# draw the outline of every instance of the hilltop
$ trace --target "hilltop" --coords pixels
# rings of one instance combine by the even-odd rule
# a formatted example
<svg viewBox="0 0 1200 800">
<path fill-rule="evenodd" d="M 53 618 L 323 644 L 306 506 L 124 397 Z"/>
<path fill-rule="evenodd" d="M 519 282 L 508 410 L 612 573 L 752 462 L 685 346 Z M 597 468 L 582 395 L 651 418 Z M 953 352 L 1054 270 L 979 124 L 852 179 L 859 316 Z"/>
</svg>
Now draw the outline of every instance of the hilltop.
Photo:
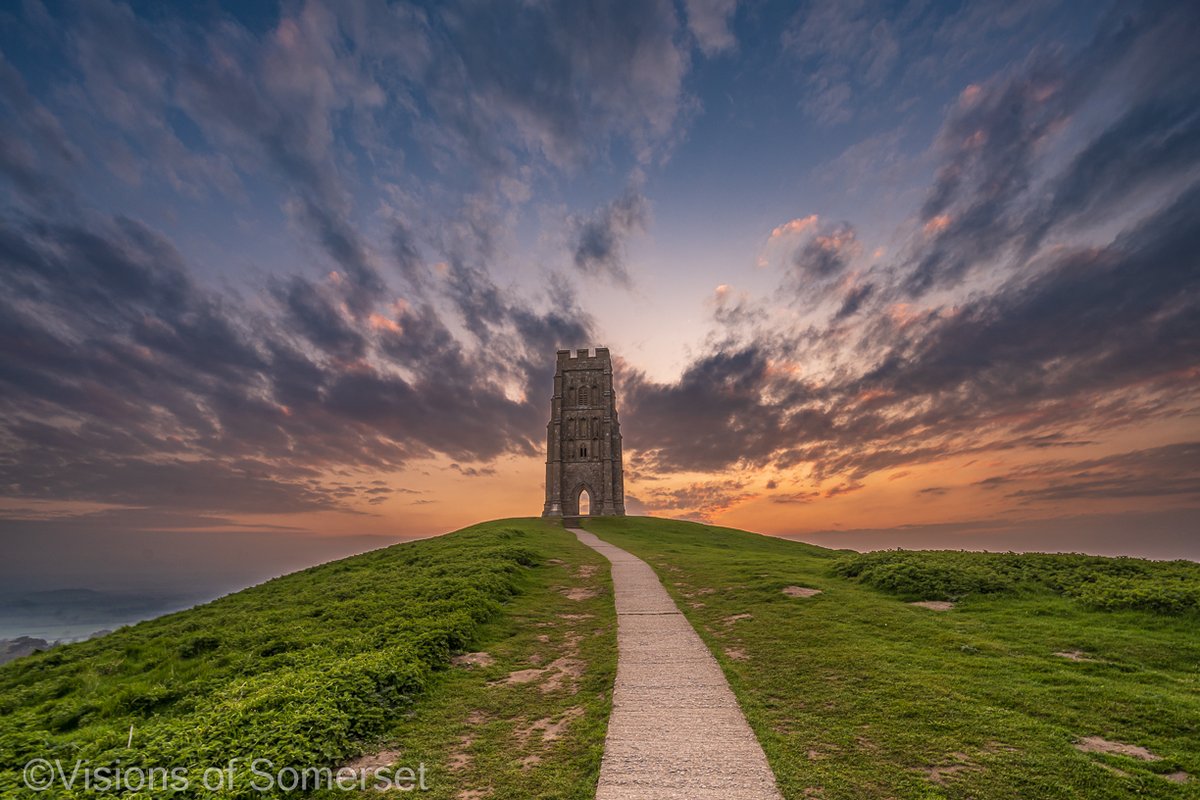
<svg viewBox="0 0 1200 800">
<path fill-rule="evenodd" d="M 591 518 L 586 528 L 648 562 L 719 661 L 787 797 L 1200 797 L 1200 641 L 1200 564 L 1073 556 L 949 553 L 852 554 L 724 528 L 645 518 Z M 191 796 L 213 796 L 198 789 L 203 769 L 237 758 L 268 758 L 275 772 L 284 767 L 425 766 L 429 798 L 591 798 L 599 771 L 616 661 L 615 624 L 607 562 L 551 522 L 520 519 L 496 521 L 304 570 L 201 606 L 14 661 L 0 669 L 0 795 L 39 796 L 21 787 L 21 765 L 36 757 L 110 765 L 191 769 Z M 224 796 L 257 796 L 250 767 L 237 763 Z M 49 796 L 93 796 L 60 787 Z"/>
</svg>

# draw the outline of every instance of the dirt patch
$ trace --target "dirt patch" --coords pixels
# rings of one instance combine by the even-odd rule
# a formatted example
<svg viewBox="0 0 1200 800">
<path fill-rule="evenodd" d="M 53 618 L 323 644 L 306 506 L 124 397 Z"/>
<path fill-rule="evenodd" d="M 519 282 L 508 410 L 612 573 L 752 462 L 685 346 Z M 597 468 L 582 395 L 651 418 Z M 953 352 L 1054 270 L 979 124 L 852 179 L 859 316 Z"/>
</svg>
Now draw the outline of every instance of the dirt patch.
<svg viewBox="0 0 1200 800">
<path fill-rule="evenodd" d="M 575 577 L 583 579 L 593 577 L 596 573 L 598 569 L 598 565 L 582 565 L 575 571 Z"/>
<path fill-rule="evenodd" d="M 550 643 L 550 636 L 543 634 L 536 636 L 537 641 L 541 643 Z"/>
<path fill-rule="evenodd" d="M 1191 776 L 1186 771 L 1178 771 L 1167 774 L 1162 776 L 1167 780 L 1174 783 L 1180 783 L 1180 784 L 1189 782 Z"/>
<path fill-rule="evenodd" d="M 458 667 L 470 668 L 475 667 L 487 667 L 494 664 L 494 659 L 489 653 L 480 651 L 458 655 L 451 658 L 451 664 Z"/>
<path fill-rule="evenodd" d="M 534 722 L 527 727 L 516 732 L 517 737 L 522 741 L 526 741 L 535 733 L 540 733 L 539 739 L 543 743 L 550 743 L 560 739 L 572 721 L 584 715 L 584 710 L 580 707 L 572 707 L 564 712 L 556 719 L 547 717 Z"/>
<path fill-rule="evenodd" d="M 575 621 L 588 619 L 592 619 L 594 615 L 583 613 L 578 614 L 559 614 L 557 618 L 570 621 Z"/>
<path fill-rule="evenodd" d="M 930 610 L 942 612 L 951 610 L 955 607 L 955 603 L 947 601 L 919 601 L 908 604 Z"/>
<path fill-rule="evenodd" d="M 375 770 L 390 766 L 400 760 L 403 751 L 396 749 L 385 749 L 374 753 L 364 754 L 342 765 L 342 769 L 349 769 L 357 773 L 366 772 L 370 774 Z"/>
<path fill-rule="evenodd" d="M 554 660 L 544 667 L 529 668 L 512 672 L 498 683 L 509 685 L 517 685 L 531 683 L 545 678 L 538 688 L 545 694 L 573 684 L 582 677 L 586 669 L 585 661 L 565 656 Z"/>
<path fill-rule="evenodd" d="M 697 601 L 692 601 L 687 604 L 694 609 L 701 609 L 706 607 L 705 603 Z"/>
<path fill-rule="evenodd" d="M 550 674 L 549 678 L 540 686 L 541 692 L 546 693 L 557 690 L 569 681 L 573 683 L 583 676 L 587 665 L 583 661 L 567 657 L 563 657 L 551 662 L 544 670 Z"/>
<path fill-rule="evenodd" d="M 723 618 L 722 623 L 726 625 L 732 625 L 739 621 L 753 618 L 752 614 L 748 613 L 739 613 Z"/>
<path fill-rule="evenodd" d="M 491 795 L 491 789 L 466 789 L 458 792 L 455 796 L 456 800 L 480 800 Z"/>
<path fill-rule="evenodd" d="M 450 755 L 447 761 L 447 769 L 452 772 L 461 772 L 466 770 L 470 765 L 472 761 L 472 756 L 466 751 L 473 743 L 472 737 L 463 737 L 459 742 L 455 750 Z"/>
<path fill-rule="evenodd" d="M 544 674 L 545 669 L 539 668 L 531 668 L 512 672 L 507 676 L 501 682 L 505 684 L 522 684 L 529 683 L 538 679 Z"/>
<path fill-rule="evenodd" d="M 1145 748 L 1140 746 L 1107 740 L 1100 737 L 1085 737 L 1075 742 L 1075 747 L 1082 752 L 1091 753 L 1099 753 L 1126 756 L 1146 761 L 1158 761 L 1162 759 Z"/>
<path fill-rule="evenodd" d="M 1083 651 L 1075 650 L 1070 651 L 1064 651 L 1054 652 L 1053 655 L 1065 659 L 1078 662 L 1095 662 L 1098 660 L 1087 656 Z"/>
<path fill-rule="evenodd" d="M 520 763 L 522 771 L 528 771 L 542 761 L 539 755 L 530 755 L 521 759 Z"/>
<path fill-rule="evenodd" d="M 822 590 L 805 587 L 795 586 L 787 586 L 782 589 L 783 594 L 790 597 L 811 597 L 821 594 Z"/>
<path fill-rule="evenodd" d="M 952 765 L 932 767 L 924 770 L 927 779 L 938 785 L 946 785 L 947 779 L 959 774 L 972 771 L 978 771 L 980 767 L 970 764 L 954 764 Z"/>
<path fill-rule="evenodd" d="M 747 661 L 748 657 L 742 649 L 736 648 L 726 648 L 724 651 L 725 655 L 732 660 L 741 661 Z"/>
<path fill-rule="evenodd" d="M 591 587 L 574 587 L 560 591 L 569 599 L 575 601 L 581 601 L 591 599 L 598 595 L 598 589 Z"/>
</svg>

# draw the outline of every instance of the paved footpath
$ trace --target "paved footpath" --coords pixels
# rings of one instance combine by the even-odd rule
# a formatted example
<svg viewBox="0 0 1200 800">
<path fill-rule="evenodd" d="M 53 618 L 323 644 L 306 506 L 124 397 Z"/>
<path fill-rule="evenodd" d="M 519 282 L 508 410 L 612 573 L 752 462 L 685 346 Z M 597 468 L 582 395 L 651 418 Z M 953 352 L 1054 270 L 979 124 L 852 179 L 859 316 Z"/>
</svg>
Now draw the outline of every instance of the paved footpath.
<svg viewBox="0 0 1200 800">
<path fill-rule="evenodd" d="M 580 540 L 610 560 L 618 621 L 618 662 L 613 701 L 596 800 L 782 800 L 764 754 L 716 661 L 645 562 L 581 529 L 571 529 Z"/>
</svg>

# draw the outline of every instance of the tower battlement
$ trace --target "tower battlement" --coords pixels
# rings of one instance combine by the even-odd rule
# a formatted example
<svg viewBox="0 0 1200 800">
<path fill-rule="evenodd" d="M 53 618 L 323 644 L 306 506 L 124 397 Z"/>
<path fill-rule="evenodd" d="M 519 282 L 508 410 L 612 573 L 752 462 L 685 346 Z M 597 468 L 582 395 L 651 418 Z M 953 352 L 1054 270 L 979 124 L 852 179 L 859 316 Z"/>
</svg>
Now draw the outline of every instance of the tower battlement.
<svg viewBox="0 0 1200 800">
<path fill-rule="evenodd" d="M 586 493 L 589 503 L 589 513 L 595 515 L 624 515 L 622 446 L 613 383 L 611 358 L 608 348 L 598 347 L 573 350 L 558 350 L 551 407 L 551 417 L 547 427 L 546 496 L 543 517 L 579 516 L 581 497 Z"/>
</svg>

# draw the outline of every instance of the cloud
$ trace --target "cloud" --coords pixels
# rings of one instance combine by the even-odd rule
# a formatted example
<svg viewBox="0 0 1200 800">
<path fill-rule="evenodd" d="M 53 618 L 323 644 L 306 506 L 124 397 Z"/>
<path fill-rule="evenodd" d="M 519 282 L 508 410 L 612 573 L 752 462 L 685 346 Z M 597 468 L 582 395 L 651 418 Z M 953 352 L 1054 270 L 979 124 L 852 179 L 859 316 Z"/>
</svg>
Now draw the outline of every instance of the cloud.
<svg viewBox="0 0 1200 800">
<path fill-rule="evenodd" d="M 820 228 L 808 241 L 794 251 L 791 257 L 791 263 L 797 283 L 802 286 L 810 279 L 823 279 L 833 277 L 844 271 L 851 261 L 861 250 L 855 228 L 847 222 Z"/>
<path fill-rule="evenodd" d="M 181 255 L 163 237 L 143 224 L 123 217 L 88 226 L 6 216 L 0 225 L 0 338 L 9 343 L 0 370 L 5 450 L 0 476 L 6 495 L 262 513 L 351 507 L 356 497 L 368 501 L 379 492 L 351 492 L 328 482 L 324 471 L 336 469 L 396 469 L 412 459 L 439 452 L 456 459 L 487 460 L 506 452 L 533 453 L 540 442 L 545 411 L 537 401 L 553 367 L 549 354 L 562 342 L 586 340 L 590 324 L 568 295 L 557 297 L 554 311 L 541 312 L 497 289 L 480 272 L 473 277 L 490 304 L 488 351 L 475 353 L 463 347 L 430 304 L 399 310 L 396 326 L 379 329 L 336 306 L 333 290 L 297 279 L 274 290 L 275 305 L 250 306 L 197 285 Z M 520 386 L 524 400 L 508 399 L 506 385 Z M 474 298 L 452 294 L 450 299 L 470 308 Z"/>
<path fill-rule="evenodd" d="M 1038 243 L 1070 222 L 1095 222 L 1133 206 L 1137 192 L 1188 179 L 1186 165 L 1196 161 L 1196 108 L 1200 95 L 1194 81 L 1181 77 L 1198 71 L 1183 53 L 1182 31 L 1196 29 L 1196 11 L 1183 5 L 1123 10 L 1103 19 L 1093 40 L 1071 56 L 1037 51 L 1023 68 L 965 88 L 947 115 L 934 146 L 942 161 L 918 216 L 927 236 L 918 241 L 907 262 L 903 290 L 911 297 L 954 286 L 987 267 L 1003 266 L 1008 257 L 1024 261 L 1034 256 Z M 1070 127 L 1074 118 L 1088 113 L 1112 115 L 1105 103 L 1115 95 L 1130 97 L 1130 108 L 1115 120 L 1105 120 L 1098 136 L 1090 137 L 1064 170 L 1050 160 L 1051 143 L 1089 133 Z M 1056 175 L 1044 189 L 1038 175 Z"/>
<path fill-rule="evenodd" d="M 591 216 L 574 220 L 573 262 L 576 268 L 585 275 L 599 275 L 608 277 L 622 285 L 628 285 L 631 281 L 624 262 L 624 243 L 629 237 L 646 229 L 650 213 L 648 200 L 637 190 L 632 188 L 621 197 L 607 205 Z"/>
<path fill-rule="evenodd" d="M 711 57 L 736 48 L 737 40 L 731 28 L 732 19 L 736 11 L 738 0 L 686 0 L 687 23 L 690 30 L 702 52 L 707 56 Z"/>
<path fill-rule="evenodd" d="M 988 487 L 1006 487 L 1008 496 L 1026 502 L 1059 502 L 1078 499 L 1098 501 L 1119 498 L 1164 498 L 1176 496 L 1200 500 L 1200 442 L 1182 442 L 1155 448 L 1124 452 L 1098 458 L 1073 461 L 1059 460 L 1039 463 L 986 479 L 981 484 Z"/>
<path fill-rule="evenodd" d="M 1030 277 L 1017 273 L 991 293 L 979 294 L 950 309 L 872 317 L 856 330 L 855 352 L 866 358 L 866 370 L 837 361 L 826 375 L 819 371 L 828 346 L 823 330 L 758 331 L 744 344 L 726 343 L 688 365 L 676 383 L 655 383 L 636 373 L 625 378 L 626 431 L 641 468 L 665 471 L 717 471 L 740 465 L 807 466 L 815 481 L 843 475 L 853 483 L 878 470 L 941 459 L 950 455 L 1014 447 L 1070 447 L 1080 438 L 1135 421 L 1177 413 L 1187 396 L 1185 376 L 1200 370 L 1200 261 L 1200 233 L 1190 221 L 1200 215 L 1200 183 L 1104 246 L 1055 251 Z M 792 361 L 809 364 L 809 375 L 771 366 Z M 1081 405 L 1090 408 L 1087 418 L 1077 416 Z"/>
<path fill-rule="evenodd" d="M 536 5 L 514 2 L 491 4 L 483 8 L 446 6 L 430 16 L 433 57 L 424 78 L 427 98 L 437 122 L 417 128 L 431 146 L 487 175 L 512 168 L 520 154 L 540 158 L 559 168 L 578 165 L 599 154 L 614 138 L 627 143 L 641 163 L 649 163 L 668 147 L 684 105 L 683 79 L 688 67 L 687 53 L 678 42 L 679 21 L 673 4 L 667 0 L 604 2 L 562 0 Z"/>
<path fill-rule="evenodd" d="M 796 71 L 803 98 L 801 107 L 807 115 L 822 125 L 842 125 L 862 116 L 877 116 L 903 105 L 903 101 L 924 91 L 929 83 L 941 80 L 950 70 L 977 71 L 990 67 L 989 55 L 1028 47 L 1058 10 L 1056 3 L 1011 3 L 1000 0 L 988 0 L 937 13 L 916 3 L 898 4 L 875 0 L 858 0 L 840 3 L 802 2 L 779 36 L 782 50 L 800 66 Z"/>
<path fill-rule="evenodd" d="M 775 240 L 783 237 L 802 234 L 808 231 L 817 225 L 819 221 L 818 216 L 814 214 L 806 217 L 793 219 L 773 229 L 770 235 L 770 239 Z"/>
<path fill-rule="evenodd" d="M 675 488 L 654 488 L 639 495 L 646 512 L 655 512 L 706 521 L 755 495 L 747 490 L 743 483 L 735 479 L 694 483 Z"/>
</svg>

